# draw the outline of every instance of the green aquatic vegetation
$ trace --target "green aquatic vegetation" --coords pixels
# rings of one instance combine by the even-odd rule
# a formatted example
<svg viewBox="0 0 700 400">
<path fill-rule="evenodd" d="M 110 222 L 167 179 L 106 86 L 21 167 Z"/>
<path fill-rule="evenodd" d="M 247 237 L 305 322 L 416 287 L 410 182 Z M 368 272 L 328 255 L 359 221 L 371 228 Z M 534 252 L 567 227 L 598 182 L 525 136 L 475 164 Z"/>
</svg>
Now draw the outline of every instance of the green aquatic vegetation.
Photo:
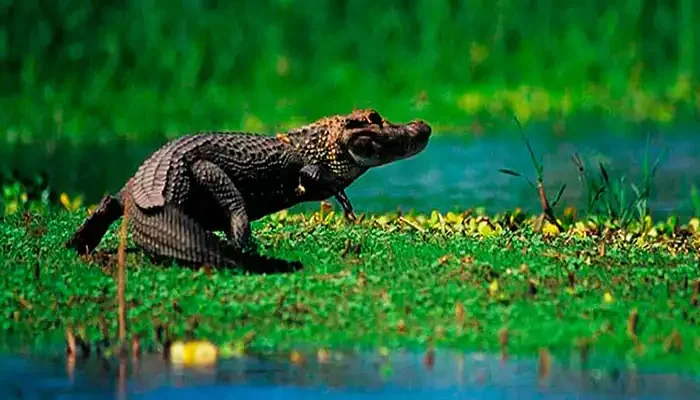
<svg viewBox="0 0 700 400">
<path fill-rule="evenodd" d="M 691 188 L 691 198 L 695 212 L 694 213 L 695 216 L 700 216 L 700 191 L 698 191 L 698 189 L 696 185 L 692 185 Z"/>
<path fill-rule="evenodd" d="M 628 228 L 631 224 L 644 224 L 649 214 L 648 202 L 653 188 L 652 181 L 663 157 L 668 150 L 664 150 L 651 164 L 650 157 L 650 137 L 647 135 L 647 144 L 641 165 L 642 175 L 641 182 L 637 184 L 631 182 L 628 189 L 625 174 L 613 180 L 601 161 L 599 164 L 599 179 L 588 174 L 586 164 L 577 153 L 573 155 L 572 159 L 579 172 L 579 181 L 584 188 L 586 199 L 584 213 L 594 219 L 604 216 L 609 222 Z M 566 184 L 561 185 L 553 201 L 550 202 L 544 187 L 544 167 L 538 160 L 530 143 L 516 115 L 515 120 L 527 149 L 536 175 L 536 184 L 519 172 L 504 168 L 500 169 L 502 173 L 518 177 L 524 178 L 536 192 L 541 204 L 542 216 L 559 230 L 562 228 L 554 210 L 566 188 Z M 626 202 L 630 187 L 633 192 L 634 196 Z M 693 187 L 691 197 L 696 200 L 697 194 Z"/>
<path fill-rule="evenodd" d="M 574 155 L 573 160 L 579 171 L 579 180 L 586 190 L 587 203 L 585 212 L 590 215 L 603 215 L 620 224 L 626 226 L 634 222 L 642 222 L 649 215 L 648 202 L 653 187 L 652 182 L 662 159 L 667 152 L 665 149 L 651 164 L 650 153 L 650 137 L 647 135 L 647 146 L 640 166 L 642 173 L 641 182 L 627 184 L 626 177 L 623 173 L 618 179 L 612 179 L 603 164 L 599 163 L 600 178 L 596 179 L 587 174 L 585 163 L 578 155 Z M 630 187 L 634 195 L 628 200 Z"/>
<path fill-rule="evenodd" d="M 544 187 L 544 167 L 537 159 L 529 140 L 526 135 L 516 115 L 514 118 L 517 124 L 523 140 L 526 146 L 536 174 L 536 185 L 532 183 L 529 179 L 524 178 L 536 192 L 540 200 L 542 211 L 542 217 L 545 218 L 559 230 L 561 230 L 561 226 L 555 215 L 554 210 L 566 188 L 566 183 L 560 187 L 554 200 L 550 203 Z M 519 177 L 524 177 L 520 173 L 507 169 L 500 169 L 500 172 Z"/>
<path fill-rule="evenodd" d="M 297 214 L 279 213 L 254 223 L 253 229 L 261 250 L 268 255 L 303 262 L 302 271 L 265 275 L 250 275 L 207 267 L 195 269 L 169 265 L 153 265 L 139 252 L 126 253 L 126 277 L 127 337 L 139 337 L 144 348 L 152 348 L 159 326 L 167 326 L 171 339 L 204 338 L 226 348 L 237 347 L 242 339 L 250 350 L 288 350 L 307 346 L 327 348 L 361 347 L 378 348 L 449 346 L 457 349 L 533 353 L 544 347 L 556 352 L 580 351 L 581 345 L 593 351 L 623 355 L 633 360 L 680 363 L 692 369 L 699 366 L 698 250 L 700 234 L 697 218 L 683 223 L 656 222 L 632 231 L 581 220 L 564 225 L 564 231 L 532 230 L 537 218 L 516 211 L 490 217 L 470 210 L 460 213 L 360 215 L 358 224 L 348 224 L 341 215 L 325 207 L 315 213 Z M 118 226 L 111 228 L 98 252 L 82 260 L 60 246 L 85 215 L 83 207 L 76 212 L 52 211 L 41 214 L 14 214 L 6 217 L 0 231 L 3 267 L 0 324 L 4 338 L 16 337 L 31 344 L 62 343 L 67 328 L 89 343 L 117 338 L 117 266 Z"/>
</svg>

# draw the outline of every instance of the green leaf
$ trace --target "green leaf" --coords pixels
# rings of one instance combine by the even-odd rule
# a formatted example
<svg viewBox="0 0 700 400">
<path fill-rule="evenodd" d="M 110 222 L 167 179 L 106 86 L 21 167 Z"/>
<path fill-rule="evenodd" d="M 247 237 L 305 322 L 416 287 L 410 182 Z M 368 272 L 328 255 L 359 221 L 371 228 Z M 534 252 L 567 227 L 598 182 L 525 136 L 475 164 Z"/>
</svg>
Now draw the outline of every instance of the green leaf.
<svg viewBox="0 0 700 400">
<path fill-rule="evenodd" d="M 519 173 L 509 169 L 499 169 L 499 172 L 510 175 L 518 177 L 522 177 L 523 176 Z"/>
<path fill-rule="evenodd" d="M 566 186 L 565 182 L 560 188 L 556 196 L 551 205 L 552 208 L 554 208 L 558 203 L 566 187 Z"/>
<path fill-rule="evenodd" d="M 599 162 L 599 167 L 603 178 L 605 183 L 609 186 L 610 185 L 609 176 L 602 162 Z"/>
</svg>

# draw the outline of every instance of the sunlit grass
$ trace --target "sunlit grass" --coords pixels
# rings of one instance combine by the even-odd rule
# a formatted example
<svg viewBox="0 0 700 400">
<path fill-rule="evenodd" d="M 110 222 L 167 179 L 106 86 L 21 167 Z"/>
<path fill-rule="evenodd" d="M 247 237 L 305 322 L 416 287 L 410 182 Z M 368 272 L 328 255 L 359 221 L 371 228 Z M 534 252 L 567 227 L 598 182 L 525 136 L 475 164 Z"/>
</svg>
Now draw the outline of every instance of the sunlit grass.
<svg viewBox="0 0 700 400">
<path fill-rule="evenodd" d="M 583 340 L 595 351 L 626 356 L 643 361 L 678 362 L 695 367 L 700 350 L 697 323 L 700 316 L 693 284 L 700 278 L 696 265 L 700 239 L 698 218 L 681 222 L 661 221 L 624 229 L 602 221 L 582 220 L 565 223 L 563 231 L 534 232 L 537 216 L 516 211 L 488 217 L 474 212 L 362 216 L 359 225 L 349 225 L 340 214 L 327 209 L 315 213 L 295 214 L 281 212 L 254 223 L 254 234 L 264 254 L 302 262 L 304 269 L 295 273 L 245 276 L 237 272 L 152 265 L 139 252 L 126 255 L 126 298 L 128 337 L 138 337 L 144 349 L 153 345 L 153 330 L 165 322 L 173 339 L 201 339 L 229 349 L 245 338 L 250 349 L 290 349 L 298 347 L 404 347 L 421 349 L 433 345 L 469 350 L 499 351 L 504 328 L 508 333 L 508 353 L 533 353 L 544 347 L 556 351 L 575 350 Z M 0 323 L 5 334 L 31 339 L 33 343 L 61 342 L 67 327 L 90 344 L 106 338 L 115 341 L 117 314 L 116 288 L 118 223 L 110 230 L 100 250 L 112 250 L 82 260 L 61 245 L 87 212 L 82 208 L 76 212 L 62 211 L 7 216 L 1 232 L 4 268 Z M 640 311 L 633 339 L 625 327 L 633 308 Z M 671 335 L 680 335 L 682 346 L 667 348 L 663 340 Z"/>
</svg>

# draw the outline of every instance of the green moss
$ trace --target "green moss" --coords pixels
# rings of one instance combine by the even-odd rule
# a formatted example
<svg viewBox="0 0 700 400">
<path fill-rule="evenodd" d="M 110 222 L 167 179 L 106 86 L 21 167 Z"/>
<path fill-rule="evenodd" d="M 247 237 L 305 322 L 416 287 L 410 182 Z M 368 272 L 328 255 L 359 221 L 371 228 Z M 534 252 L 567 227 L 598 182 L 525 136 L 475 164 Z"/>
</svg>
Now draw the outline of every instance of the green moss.
<svg viewBox="0 0 700 400">
<path fill-rule="evenodd" d="M 276 215 L 254 223 L 254 233 L 264 253 L 304 263 L 304 269 L 295 273 L 245 276 L 237 272 L 150 265 L 139 252 L 127 256 L 128 331 L 148 342 L 156 321 L 167 322 L 174 337 L 202 337 L 223 345 L 255 332 L 252 349 L 289 349 L 302 346 L 425 347 L 432 344 L 467 350 L 498 350 L 501 329 L 508 329 L 508 353 L 534 353 L 543 346 L 555 351 L 575 351 L 582 341 L 590 341 L 592 350 L 650 361 L 679 363 L 698 368 L 700 311 L 693 299 L 693 286 L 700 276 L 697 266 L 697 223 L 665 233 L 653 227 L 634 233 L 582 224 L 571 224 L 569 232 L 557 234 L 546 224 L 545 234 L 532 232 L 530 219 L 509 215 L 492 218 L 454 215 L 367 217 L 360 225 L 348 225 L 335 214 Z M 32 216 L 8 215 L 0 233 L 3 249 L 0 307 L 0 325 L 6 338 L 22 338 L 33 343 L 61 341 L 67 326 L 75 327 L 91 340 L 101 339 L 100 320 L 104 319 L 113 338 L 117 336 L 116 255 L 82 260 L 60 246 L 85 214 L 60 212 Z M 632 309 L 638 310 L 637 342 L 627 335 L 627 322 Z M 116 223 L 102 244 L 102 249 L 117 248 Z M 683 344 L 677 351 L 663 343 L 677 331 Z"/>
</svg>

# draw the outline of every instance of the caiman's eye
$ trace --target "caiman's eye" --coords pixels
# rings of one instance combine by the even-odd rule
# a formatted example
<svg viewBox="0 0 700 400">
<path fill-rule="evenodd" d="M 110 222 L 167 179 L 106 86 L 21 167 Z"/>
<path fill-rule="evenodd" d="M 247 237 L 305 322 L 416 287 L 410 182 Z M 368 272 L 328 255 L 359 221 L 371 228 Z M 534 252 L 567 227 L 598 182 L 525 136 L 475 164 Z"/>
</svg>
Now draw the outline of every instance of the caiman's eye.
<svg viewBox="0 0 700 400">
<path fill-rule="evenodd" d="M 383 121 L 381 116 L 376 111 L 372 111 L 368 116 L 368 120 L 371 124 L 380 125 L 381 125 Z"/>
<path fill-rule="evenodd" d="M 371 157 L 375 155 L 381 151 L 381 146 L 371 138 L 363 135 L 355 138 L 351 145 L 354 152 L 365 157 Z"/>
<path fill-rule="evenodd" d="M 367 122 L 363 120 L 351 118 L 350 118 L 348 119 L 347 119 L 345 124 L 345 128 L 350 129 L 355 129 L 365 127 L 367 124 Z"/>
<path fill-rule="evenodd" d="M 347 151 L 357 164 L 364 166 L 374 166 L 382 164 L 383 155 L 385 152 L 381 143 L 376 142 L 372 136 L 372 135 L 362 133 L 357 135 L 356 135 L 349 141 Z"/>
</svg>

